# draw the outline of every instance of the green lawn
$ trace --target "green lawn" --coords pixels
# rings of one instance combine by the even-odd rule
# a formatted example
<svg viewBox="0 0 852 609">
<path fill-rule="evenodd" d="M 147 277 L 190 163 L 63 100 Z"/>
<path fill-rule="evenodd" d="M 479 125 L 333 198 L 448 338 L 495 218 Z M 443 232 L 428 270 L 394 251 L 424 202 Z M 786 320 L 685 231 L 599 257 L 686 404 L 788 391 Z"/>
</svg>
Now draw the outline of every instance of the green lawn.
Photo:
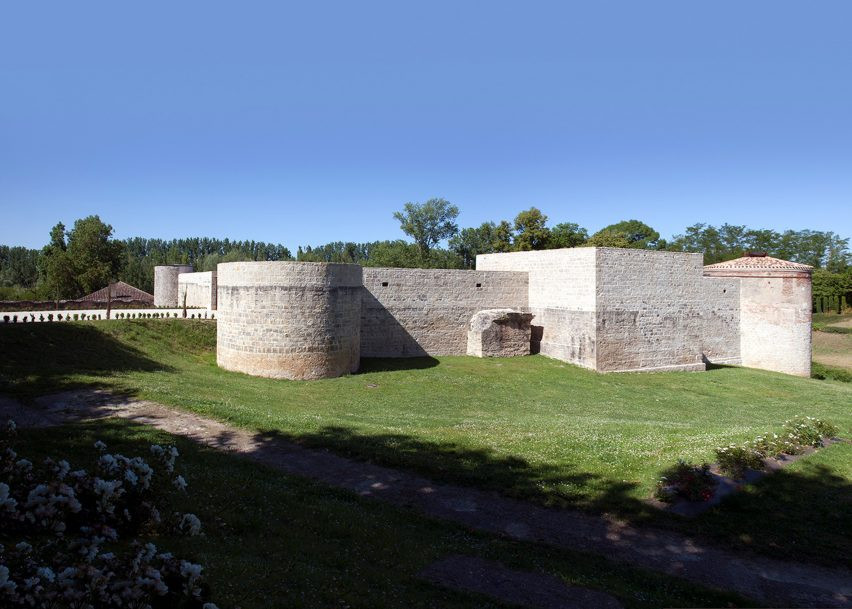
<svg viewBox="0 0 852 609">
<path fill-rule="evenodd" d="M 18 452 L 35 460 L 48 455 L 68 457 L 73 467 L 91 467 L 96 454 L 91 445 L 99 439 L 106 442 L 111 452 L 147 456 L 150 443 L 176 444 L 181 454 L 177 466 L 189 482 L 188 493 L 179 510 L 197 514 L 203 522 L 203 537 L 161 537 L 152 539 L 158 547 L 202 564 L 215 602 L 222 608 L 269 609 L 280 607 L 419 608 L 484 608 L 501 606 L 480 597 L 445 590 L 417 579 L 417 573 L 432 562 L 455 553 L 495 560 L 514 568 L 551 574 L 570 584 L 600 589 L 616 596 L 629 608 L 750 606 L 730 595 L 707 591 L 674 578 L 610 563 L 604 559 L 470 532 L 456 526 L 424 518 L 418 514 L 291 477 L 244 459 L 197 446 L 189 441 L 123 420 L 112 419 L 52 429 L 21 431 Z M 0 542 L 13 544 L 20 540 L 7 538 L 0 529 Z"/>
<path fill-rule="evenodd" d="M 0 333 L 0 391 L 28 397 L 80 384 L 98 384 L 258 430 L 271 431 L 300 442 L 466 484 L 481 486 L 544 503 L 615 512 L 626 518 L 651 520 L 777 555 L 786 553 L 828 563 L 852 555 L 848 518 L 852 472 L 852 444 L 836 445 L 692 522 L 658 515 L 643 504 L 660 472 L 680 458 L 695 460 L 712 459 L 714 447 L 779 429 L 785 419 L 801 413 L 835 422 L 844 437 L 852 437 L 852 384 L 799 378 L 767 372 L 723 366 L 705 373 L 599 374 L 539 356 L 509 359 L 451 358 L 365 361 L 359 374 L 332 380 L 300 382 L 261 379 L 219 370 L 215 364 L 215 325 L 208 322 L 145 320 L 87 324 L 39 324 L 4 327 Z M 774 517 L 779 501 L 787 516 Z"/>
</svg>

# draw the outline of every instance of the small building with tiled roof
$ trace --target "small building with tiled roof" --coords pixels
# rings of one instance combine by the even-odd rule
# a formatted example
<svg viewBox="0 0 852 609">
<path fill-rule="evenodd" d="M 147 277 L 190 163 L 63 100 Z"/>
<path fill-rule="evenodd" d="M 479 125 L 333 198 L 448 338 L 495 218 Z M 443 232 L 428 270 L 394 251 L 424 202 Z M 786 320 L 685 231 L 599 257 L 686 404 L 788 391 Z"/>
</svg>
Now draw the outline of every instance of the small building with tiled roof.
<svg viewBox="0 0 852 609">
<path fill-rule="evenodd" d="M 154 296 L 122 281 L 118 281 L 108 286 L 80 298 L 79 301 L 85 301 L 106 302 L 111 299 L 114 302 L 143 302 L 153 305 L 154 300 Z"/>
<path fill-rule="evenodd" d="M 703 273 L 710 286 L 708 295 L 717 302 L 716 311 L 721 310 L 726 300 L 731 311 L 737 303 L 739 346 L 739 363 L 744 366 L 777 371 L 802 376 L 811 376 L 812 311 L 811 278 L 813 266 L 774 258 L 763 253 L 748 253 L 744 257 L 705 266 Z M 718 341 L 713 335 L 704 339 L 710 344 L 718 342 L 729 355 L 733 353 L 735 345 L 732 341 Z"/>
</svg>

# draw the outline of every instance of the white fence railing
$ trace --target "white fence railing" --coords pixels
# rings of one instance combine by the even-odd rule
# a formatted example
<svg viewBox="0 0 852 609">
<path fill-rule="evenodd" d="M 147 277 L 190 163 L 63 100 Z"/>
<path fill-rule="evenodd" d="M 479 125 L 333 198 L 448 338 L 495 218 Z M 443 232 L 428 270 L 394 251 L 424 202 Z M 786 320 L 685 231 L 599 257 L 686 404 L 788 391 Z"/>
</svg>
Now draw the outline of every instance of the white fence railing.
<svg viewBox="0 0 852 609">
<path fill-rule="evenodd" d="M 107 309 L 86 309 L 84 310 L 16 311 L 0 312 L 0 324 L 9 323 L 33 323 L 79 321 L 107 321 Z M 184 319 L 184 308 L 135 308 L 133 309 L 112 309 L 108 320 L 145 319 Z M 216 311 L 205 309 L 195 309 L 187 308 L 185 319 L 215 319 Z"/>
</svg>

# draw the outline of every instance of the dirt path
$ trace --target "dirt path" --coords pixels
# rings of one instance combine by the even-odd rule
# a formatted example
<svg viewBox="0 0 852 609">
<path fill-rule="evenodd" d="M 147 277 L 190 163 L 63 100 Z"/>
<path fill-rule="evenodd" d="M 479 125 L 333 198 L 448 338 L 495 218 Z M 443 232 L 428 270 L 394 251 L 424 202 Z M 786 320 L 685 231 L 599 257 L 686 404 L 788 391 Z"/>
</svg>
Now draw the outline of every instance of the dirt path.
<svg viewBox="0 0 852 609">
<path fill-rule="evenodd" d="M 811 607 L 852 607 L 852 571 L 786 562 L 761 557 L 741 555 L 695 541 L 673 532 L 634 527 L 608 519 L 572 511 L 550 509 L 501 496 L 496 493 L 435 482 L 410 473 L 343 458 L 326 451 L 306 449 L 283 440 L 237 428 L 186 412 L 176 411 L 154 403 L 116 397 L 98 391 L 75 391 L 39 398 L 36 407 L 23 407 L 10 400 L 0 400 L 0 418 L 15 416 L 22 425 L 52 425 L 72 420 L 116 416 L 151 426 L 226 451 L 235 452 L 284 471 L 398 505 L 415 508 L 431 516 L 459 523 L 474 529 L 563 548 L 600 554 L 611 560 L 666 573 L 708 587 L 736 592 L 767 605 Z"/>
</svg>

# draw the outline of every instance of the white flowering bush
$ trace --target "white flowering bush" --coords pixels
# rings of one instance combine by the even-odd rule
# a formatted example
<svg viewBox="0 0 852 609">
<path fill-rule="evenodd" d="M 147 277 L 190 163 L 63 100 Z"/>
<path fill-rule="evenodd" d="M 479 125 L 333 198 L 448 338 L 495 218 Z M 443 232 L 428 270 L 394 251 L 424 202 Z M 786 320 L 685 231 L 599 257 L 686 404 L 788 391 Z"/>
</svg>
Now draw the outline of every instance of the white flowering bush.
<svg viewBox="0 0 852 609">
<path fill-rule="evenodd" d="M 207 598 L 208 588 L 202 579 L 202 566 L 160 551 L 143 537 L 161 531 L 193 536 L 202 534 L 202 523 L 195 515 L 171 510 L 171 498 L 187 489 L 186 479 L 174 471 L 178 450 L 172 446 L 151 446 L 151 460 L 111 453 L 102 441 L 95 444 L 98 458 L 93 470 L 75 469 L 65 460 L 46 459 L 39 467 L 18 455 L 12 446 L 16 428 L 12 421 L 0 427 L 0 607 L 86 608 L 91 609 L 121 608 L 138 609 L 182 608 L 217 609 Z"/>
<path fill-rule="evenodd" d="M 727 474 L 738 479 L 742 478 L 748 470 L 764 470 L 766 458 L 800 454 L 810 447 L 821 447 L 826 438 L 833 438 L 839 431 L 833 424 L 813 417 L 798 416 L 785 422 L 781 432 L 763 435 L 741 445 L 733 444 L 715 449 L 720 469 Z"/>
</svg>

